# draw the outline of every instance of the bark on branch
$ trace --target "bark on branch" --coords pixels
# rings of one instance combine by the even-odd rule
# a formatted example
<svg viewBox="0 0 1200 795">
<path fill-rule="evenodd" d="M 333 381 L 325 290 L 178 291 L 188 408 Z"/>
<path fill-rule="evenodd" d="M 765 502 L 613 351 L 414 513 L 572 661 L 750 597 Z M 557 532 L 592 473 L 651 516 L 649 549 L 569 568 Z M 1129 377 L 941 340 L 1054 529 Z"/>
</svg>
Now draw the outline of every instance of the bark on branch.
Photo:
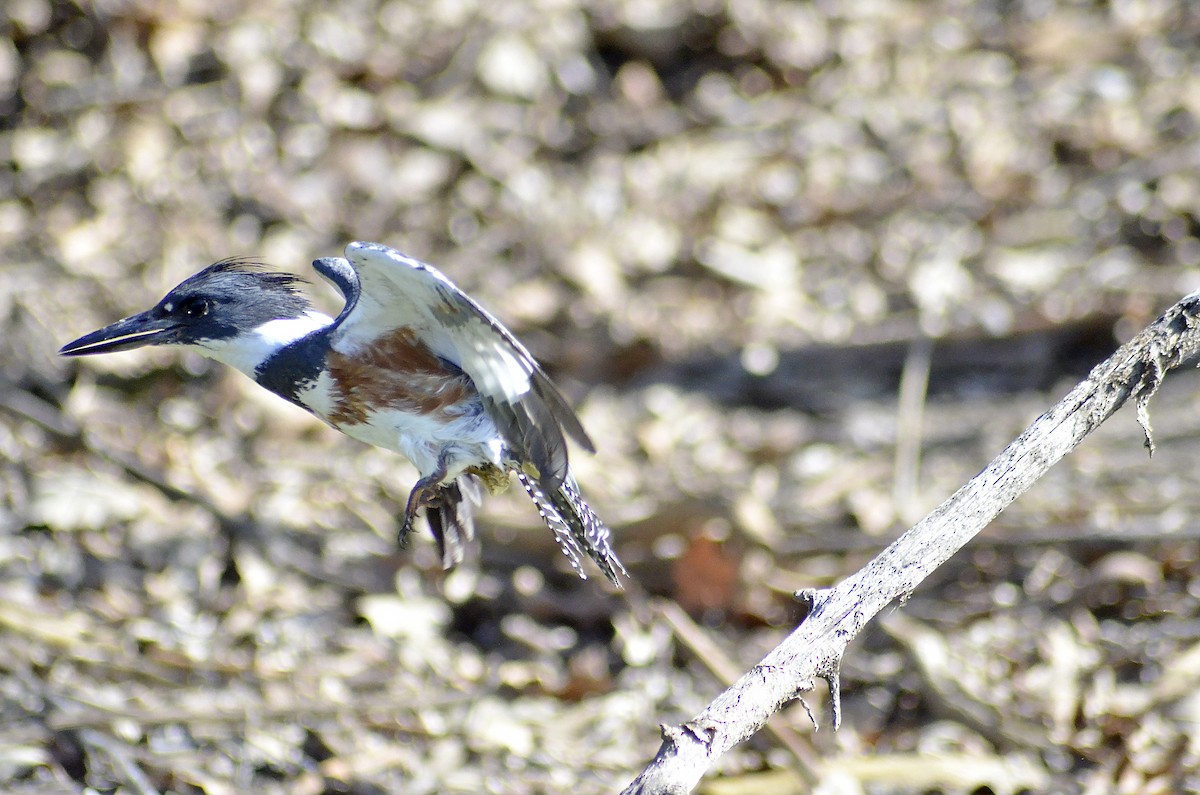
<svg viewBox="0 0 1200 795">
<path fill-rule="evenodd" d="M 818 677 L 829 682 L 835 730 L 840 721 L 838 668 L 846 647 L 870 619 L 893 600 L 906 598 L 923 579 L 945 562 L 1076 445 L 1132 397 L 1136 402 L 1138 416 L 1150 454 L 1154 449 L 1147 405 L 1166 372 L 1200 355 L 1200 293 L 1193 293 L 1180 301 L 1098 366 L 1060 402 L 1036 420 L 982 471 L 863 568 L 834 587 L 797 594 L 810 603 L 812 610 L 793 633 L 697 716 L 681 726 L 663 726 L 663 742 L 655 758 L 624 791 L 623 795 L 682 795 L 691 791 L 705 772 L 726 750 L 756 733 L 773 713 L 811 688 Z"/>
</svg>

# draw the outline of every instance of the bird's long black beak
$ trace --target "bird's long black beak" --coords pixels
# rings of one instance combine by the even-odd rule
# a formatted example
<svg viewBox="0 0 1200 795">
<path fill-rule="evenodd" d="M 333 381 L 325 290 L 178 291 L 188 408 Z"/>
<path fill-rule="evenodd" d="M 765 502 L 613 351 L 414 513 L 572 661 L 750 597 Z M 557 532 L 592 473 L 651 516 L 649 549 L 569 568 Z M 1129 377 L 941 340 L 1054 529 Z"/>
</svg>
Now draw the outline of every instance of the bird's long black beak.
<svg viewBox="0 0 1200 795">
<path fill-rule="evenodd" d="M 144 312 L 121 320 L 77 339 L 63 346 L 58 353 L 65 356 L 80 356 L 128 350 L 149 345 L 165 343 L 171 341 L 171 333 L 177 325 L 167 317 L 153 317 L 150 312 Z"/>
</svg>

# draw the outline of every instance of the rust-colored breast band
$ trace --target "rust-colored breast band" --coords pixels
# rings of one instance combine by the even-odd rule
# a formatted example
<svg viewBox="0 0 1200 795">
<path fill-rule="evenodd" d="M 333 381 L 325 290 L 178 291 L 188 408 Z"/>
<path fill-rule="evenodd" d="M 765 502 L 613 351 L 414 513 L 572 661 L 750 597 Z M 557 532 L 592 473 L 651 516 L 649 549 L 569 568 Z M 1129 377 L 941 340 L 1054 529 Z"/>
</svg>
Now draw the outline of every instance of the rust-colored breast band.
<svg viewBox="0 0 1200 795">
<path fill-rule="evenodd" d="M 370 345 L 361 347 L 350 355 L 332 351 L 326 356 L 326 367 L 334 383 L 333 408 L 329 419 L 338 426 L 368 423 L 371 413 L 388 410 L 424 415 L 443 413 L 449 408 L 469 399 L 472 386 L 467 376 L 449 367 L 416 337 L 411 328 L 400 328 L 383 335 Z"/>
</svg>

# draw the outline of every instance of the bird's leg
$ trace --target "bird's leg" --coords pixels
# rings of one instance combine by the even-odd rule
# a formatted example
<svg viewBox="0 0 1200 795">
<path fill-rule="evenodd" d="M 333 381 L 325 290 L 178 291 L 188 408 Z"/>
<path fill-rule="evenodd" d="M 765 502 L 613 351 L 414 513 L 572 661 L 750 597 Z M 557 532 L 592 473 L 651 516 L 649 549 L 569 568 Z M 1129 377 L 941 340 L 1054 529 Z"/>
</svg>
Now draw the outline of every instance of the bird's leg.
<svg viewBox="0 0 1200 795">
<path fill-rule="evenodd" d="M 441 498 L 440 491 L 441 484 L 447 473 L 447 464 L 443 457 L 439 457 L 437 469 L 429 475 L 419 479 L 411 491 L 408 499 L 403 523 L 398 533 L 397 540 L 398 546 L 402 547 L 406 546 L 408 537 L 412 531 L 418 513 L 423 509 L 438 507 Z"/>
</svg>

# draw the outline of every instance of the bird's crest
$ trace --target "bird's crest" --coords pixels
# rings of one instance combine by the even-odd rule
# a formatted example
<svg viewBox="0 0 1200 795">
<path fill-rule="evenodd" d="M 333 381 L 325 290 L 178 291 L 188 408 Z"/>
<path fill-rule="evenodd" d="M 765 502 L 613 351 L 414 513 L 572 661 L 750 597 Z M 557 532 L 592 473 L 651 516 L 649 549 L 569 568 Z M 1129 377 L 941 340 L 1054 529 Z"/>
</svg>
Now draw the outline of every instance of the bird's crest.
<svg viewBox="0 0 1200 795">
<path fill-rule="evenodd" d="M 244 273 L 256 275 L 261 282 L 288 293 L 299 294 L 303 292 L 300 286 L 309 284 L 308 280 L 293 274 L 274 270 L 259 258 L 255 256 L 234 256 L 217 261 L 186 281 L 197 280 L 201 277 L 229 273 Z"/>
</svg>

